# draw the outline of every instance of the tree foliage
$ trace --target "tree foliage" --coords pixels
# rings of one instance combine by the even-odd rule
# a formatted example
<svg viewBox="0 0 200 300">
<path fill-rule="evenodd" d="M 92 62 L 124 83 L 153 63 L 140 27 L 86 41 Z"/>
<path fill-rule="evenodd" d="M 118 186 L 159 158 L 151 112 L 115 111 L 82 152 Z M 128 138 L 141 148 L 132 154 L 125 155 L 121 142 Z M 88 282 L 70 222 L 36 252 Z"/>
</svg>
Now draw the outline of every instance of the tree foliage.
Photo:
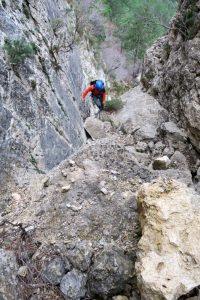
<svg viewBox="0 0 200 300">
<path fill-rule="evenodd" d="M 126 50 L 129 55 L 136 60 L 139 58 L 142 58 L 145 51 L 157 38 L 161 36 L 165 33 L 166 29 L 169 25 L 170 20 L 175 13 L 177 4 L 175 0 L 106 0 L 98 0 L 103 3 L 104 11 L 104 15 L 110 18 L 117 26 L 117 34 L 120 38 L 122 42 L 122 48 Z"/>
</svg>

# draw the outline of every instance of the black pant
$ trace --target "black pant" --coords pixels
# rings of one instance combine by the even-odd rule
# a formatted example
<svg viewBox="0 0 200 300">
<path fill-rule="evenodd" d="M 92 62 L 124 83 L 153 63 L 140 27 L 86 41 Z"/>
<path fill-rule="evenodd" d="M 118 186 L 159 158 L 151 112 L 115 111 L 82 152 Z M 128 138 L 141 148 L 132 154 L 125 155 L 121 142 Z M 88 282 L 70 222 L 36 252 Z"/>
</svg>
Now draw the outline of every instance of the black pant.
<svg viewBox="0 0 200 300">
<path fill-rule="evenodd" d="M 103 97 L 101 96 L 91 95 L 92 99 L 93 99 L 93 103 L 101 110 L 103 110 Z"/>
</svg>

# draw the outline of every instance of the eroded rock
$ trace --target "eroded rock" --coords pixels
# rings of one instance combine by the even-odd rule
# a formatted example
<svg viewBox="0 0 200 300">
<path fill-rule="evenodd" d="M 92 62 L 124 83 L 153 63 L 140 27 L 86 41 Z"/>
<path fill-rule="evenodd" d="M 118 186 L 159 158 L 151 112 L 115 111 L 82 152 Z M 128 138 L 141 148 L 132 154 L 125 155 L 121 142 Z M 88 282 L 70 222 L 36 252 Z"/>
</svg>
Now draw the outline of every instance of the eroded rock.
<svg viewBox="0 0 200 300">
<path fill-rule="evenodd" d="M 65 273 L 65 266 L 64 262 L 61 257 L 56 257 L 48 263 L 42 273 L 42 277 L 45 282 L 55 285 L 59 284 L 61 280 Z"/>
<path fill-rule="evenodd" d="M 175 300 L 184 295 L 200 284 L 200 241 L 199 237 L 200 233 L 200 215 L 199 211 L 200 205 L 200 198 L 193 189 L 188 188 L 186 185 L 173 180 L 167 181 L 160 180 L 154 183 L 144 184 L 138 194 L 137 198 L 140 216 L 140 221 L 142 228 L 142 237 L 138 244 L 139 250 L 136 265 L 136 269 L 139 289 L 144 300 L 160 300 L 164 299 L 169 300 Z"/>
<path fill-rule="evenodd" d="M 94 297 L 99 295 L 105 299 L 109 296 L 115 295 L 125 290 L 126 284 L 132 284 L 134 281 L 134 268 L 133 259 L 126 254 L 120 249 L 110 246 L 105 249 L 101 254 L 97 256 L 91 269 L 89 275 L 88 281 L 90 294 Z"/>
<path fill-rule="evenodd" d="M 62 292 L 66 297 L 66 300 L 78 300 L 82 299 L 85 295 L 86 291 L 86 287 L 85 289 L 86 284 L 87 276 L 79 271 L 74 269 L 73 270 L 65 275 L 62 279 L 60 284 L 60 288 Z"/>
</svg>

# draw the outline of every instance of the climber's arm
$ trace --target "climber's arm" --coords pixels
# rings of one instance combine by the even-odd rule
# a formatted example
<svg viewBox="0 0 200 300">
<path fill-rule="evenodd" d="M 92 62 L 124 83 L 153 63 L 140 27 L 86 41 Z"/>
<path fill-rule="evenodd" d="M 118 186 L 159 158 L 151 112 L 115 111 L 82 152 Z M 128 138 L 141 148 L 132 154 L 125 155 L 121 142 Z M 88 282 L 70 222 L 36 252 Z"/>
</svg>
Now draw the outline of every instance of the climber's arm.
<svg viewBox="0 0 200 300">
<path fill-rule="evenodd" d="M 83 92 L 82 97 L 83 102 L 88 93 L 92 91 L 93 89 L 93 85 L 90 86 Z"/>
</svg>

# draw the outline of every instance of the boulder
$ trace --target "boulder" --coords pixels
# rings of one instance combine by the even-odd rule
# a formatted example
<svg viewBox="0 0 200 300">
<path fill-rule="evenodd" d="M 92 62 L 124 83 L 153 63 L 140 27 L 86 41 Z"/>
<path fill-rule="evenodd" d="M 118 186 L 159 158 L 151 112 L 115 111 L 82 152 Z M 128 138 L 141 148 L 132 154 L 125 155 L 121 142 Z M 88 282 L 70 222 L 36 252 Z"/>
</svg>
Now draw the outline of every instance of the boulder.
<svg viewBox="0 0 200 300">
<path fill-rule="evenodd" d="M 17 263 L 16 258 L 13 252 L 4 250 L 5 249 L 0 249 L 0 299 L 5 300 L 23 300 L 20 296 L 17 275 L 19 268 Z"/>
<path fill-rule="evenodd" d="M 122 110 L 117 113 L 117 117 L 121 123 L 125 133 L 132 133 L 139 140 L 150 139 L 154 139 L 157 135 L 157 130 L 161 125 L 162 123 L 166 122 L 168 118 L 168 114 L 166 110 L 152 97 L 146 93 L 143 92 L 140 86 L 139 86 L 129 91 L 122 96 L 122 99 L 126 104 Z"/>
<path fill-rule="evenodd" d="M 156 182 L 144 184 L 137 195 L 138 206 L 140 223 L 142 228 L 142 237 L 139 242 L 138 249 L 139 247 L 136 265 L 136 270 L 139 289 L 144 300 L 177 300 L 180 296 L 185 295 L 194 288 L 200 285 L 200 238 L 200 214 L 199 210 L 200 206 L 200 196 L 192 189 L 188 188 L 185 184 L 172 180 L 159 180 Z"/>
<path fill-rule="evenodd" d="M 67 300 L 78 300 L 82 299 L 85 295 L 86 291 L 85 287 L 87 278 L 86 275 L 77 270 L 73 269 L 73 270 L 65 275 L 62 279 L 60 285 L 60 289 L 64 295 L 65 295 Z"/>
<path fill-rule="evenodd" d="M 104 123 L 98 119 L 93 117 L 88 117 L 90 118 L 87 118 L 84 124 L 84 127 L 86 131 L 91 137 L 94 140 L 99 139 L 105 137 L 105 134 Z"/>
<path fill-rule="evenodd" d="M 124 291 L 126 284 L 133 283 L 134 279 L 134 264 L 132 259 L 120 249 L 116 247 L 107 246 L 102 253 L 98 255 L 94 261 L 94 263 L 90 270 L 89 275 L 88 281 L 90 294 L 93 297 L 99 296 L 100 297 L 108 297 L 116 295 L 116 294 Z"/>
</svg>

